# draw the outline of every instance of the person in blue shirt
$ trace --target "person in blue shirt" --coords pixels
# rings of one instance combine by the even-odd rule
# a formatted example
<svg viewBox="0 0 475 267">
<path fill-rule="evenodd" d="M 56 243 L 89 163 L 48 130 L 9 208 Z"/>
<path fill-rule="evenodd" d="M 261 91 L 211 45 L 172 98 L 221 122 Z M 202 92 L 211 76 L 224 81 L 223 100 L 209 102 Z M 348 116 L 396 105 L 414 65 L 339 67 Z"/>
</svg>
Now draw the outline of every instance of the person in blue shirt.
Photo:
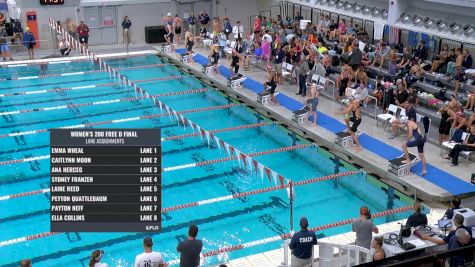
<svg viewBox="0 0 475 267">
<path fill-rule="evenodd" d="M 125 16 L 123 22 L 122 21 L 123 33 L 123 40 L 124 44 L 130 44 L 130 28 L 132 24 L 128 16 Z"/>
<path fill-rule="evenodd" d="M 25 31 L 23 38 L 23 43 L 26 48 L 27 48 L 29 56 L 29 59 L 34 59 L 34 49 L 36 42 L 35 38 L 33 34 L 30 30 L 28 26 L 27 28 L 26 26 Z"/>
<path fill-rule="evenodd" d="M 310 266 L 313 260 L 312 255 L 313 246 L 317 244 L 317 238 L 314 232 L 307 229 L 309 224 L 308 225 L 308 220 L 305 216 L 300 219 L 300 224 L 301 230 L 293 235 L 290 243 L 289 247 L 292 253 L 291 266 L 294 267 L 303 267 Z"/>
<path fill-rule="evenodd" d="M 196 33 L 196 22 L 197 20 L 193 13 L 191 12 L 187 20 L 188 25 L 190 33 L 191 32 L 194 36 Z"/>
<path fill-rule="evenodd" d="M 210 22 L 210 18 L 208 14 L 203 10 L 199 16 L 198 18 L 199 22 L 200 20 L 201 28 L 206 28 L 207 30 L 208 26 L 209 22 Z"/>
</svg>

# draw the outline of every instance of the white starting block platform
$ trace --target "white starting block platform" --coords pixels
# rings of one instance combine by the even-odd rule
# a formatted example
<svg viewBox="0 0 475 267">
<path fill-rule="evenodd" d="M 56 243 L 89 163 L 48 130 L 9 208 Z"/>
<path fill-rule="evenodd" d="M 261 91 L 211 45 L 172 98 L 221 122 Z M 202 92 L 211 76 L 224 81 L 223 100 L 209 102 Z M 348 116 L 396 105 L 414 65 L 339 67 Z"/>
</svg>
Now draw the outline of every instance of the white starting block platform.
<svg viewBox="0 0 475 267">
<path fill-rule="evenodd" d="M 416 164 L 420 161 L 420 158 L 416 155 L 411 153 L 409 154 L 411 163 L 403 163 L 401 162 L 405 160 L 405 158 L 404 154 L 394 159 L 390 160 L 389 161 L 388 171 L 400 177 L 400 176 L 404 176 L 409 174 L 410 172 L 410 168 Z"/>
<path fill-rule="evenodd" d="M 167 53 L 174 51 L 174 45 L 172 44 L 163 44 L 161 47 L 161 51 Z"/>
<path fill-rule="evenodd" d="M 293 112 L 292 117 L 292 121 L 296 122 L 300 125 L 303 125 L 308 123 L 308 117 L 310 110 L 310 109 L 306 104 L 304 107 L 298 110 L 294 111 Z"/>
<path fill-rule="evenodd" d="M 337 144 L 345 148 L 352 146 L 354 144 L 353 139 L 350 133 L 348 132 L 343 131 L 341 132 L 336 133 L 335 142 Z M 360 136 L 362 133 L 363 132 L 359 130 L 356 132 L 356 136 Z"/>
<path fill-rule="evenodd" d="M 270 93 L 266 90 L 264 90 L 264 91 L 258 94 L 257 97 L 257 102 L 258 102 L 263 105 L 269 104 L 271 100 L 270 95 Z"/>
<path fill-rule="evenodd" d="M 212 65 L 205 65 L 204 67 L 203 65 L 202 72 L 203 73 L 209 75 L 214 73 L 214 66 Z M 219 65 L 218 66 L 219 68 Z"/>
<path fill-rule="evenodd" d="M 228 80 L 228 86 L 234 89 L 242 88 L 242 82 L 244 82 L 247 78 L 247 77 L 241 74 L 238 74 L 232 77 Z"/>
<path fill-rule="evenodd" d="M 186 53 L 182 54 L 180 54 L 180 61 L 184 63 L 189 63 L 190 61 L 190 55 Z M 194 51 L 192 51 L 191 57 L 193 57 L 197 55 L 198 54 Z"/>
</svg>

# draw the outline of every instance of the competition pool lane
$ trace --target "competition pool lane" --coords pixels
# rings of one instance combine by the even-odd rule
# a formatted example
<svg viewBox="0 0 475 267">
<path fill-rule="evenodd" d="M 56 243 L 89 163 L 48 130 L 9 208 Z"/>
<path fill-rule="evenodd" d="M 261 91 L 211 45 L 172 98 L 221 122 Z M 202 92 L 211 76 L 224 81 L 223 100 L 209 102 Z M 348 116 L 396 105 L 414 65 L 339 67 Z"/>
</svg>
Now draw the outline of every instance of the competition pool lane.
<svg viewBox="0 0 475 267">
<path fill-rule="evenodd" d="M 162 137 L 170 139 L 162 141 L 163 167 L 173 169 L 163 173 L 162 208 L 273 186 L 274 182 L 234 160 L 177 170 L 170 167 L 228 157 L 224 151 L 202 137 L 175 138 L 179 135 L 194 133 L 191 128 L 178 125 L 176 120 L 160 113 L 150 100 L 146 99 L 93 106 L 75 107 L 74 104 L 132 97 L 136 96 L 132 88 L 116 85 L 81 90 L 50 92 L 35 96 L 15 95 L 1 98 L 1 112 L 49 107 L 70 104 L 68 108 L 55 110 L 3 115 L 0 119 L 0 162 L 49 155 L 49 132 L 34 133 L 29 131 L 103 122 L 95 128 L 162 128 Z M 199 236 L 204 242 L 204 252 L 289 232 L 289 201 L 285 189 L 271 192 L 233 199 L 212 204 L 167 212 L 162 215 L 163 228 L 160 234 L 153 235 L 156 250 L 162 252 L 166 261 L 177 259 L 176 244 L 185 238 L 188 225 L 192 223 L 199 225 Z M 154 95 L 204 88 L 209 90 L 188 94 L 160 97 L 161 101 L 177 111 L 216 107 L 234 103 L 231 107 L 183 114 L 207 131 L 264 122 L 269 122 L 259 127 L 216 133 L 217 137 L 247 154 L 291 146 L 295 143 L 292 133 L 264 118 L 245 106 L 228 98 L 205 83 L 170 64 L 159 67 L 120 70 L 131 80 L 139 80 L 180 75 L 183 79 L 138 83 L 141 88 Z M 299 216 L 307 216 L 312 227 L 356 217 L 360 206 L 367 205 L 373 213 L 410 204 L 412 200 L 396 191 L 393 197 L 392 189 L 362 172 L 348 177 L 295 187 L 294 225 L 298 225 Z M 0 246 L 0 266 L 16 266 L 21 258 L 32 258 L 35 266 L 87 266 L 91 250 L 105 249 L 103 260 L 113 266 L 132 266 L 135 255 L 141 252 L 141 240 L 147 233 L 61 233 L 56 235 L 18 243 Z M 334 156 L 321 148 L 315 147 L 305 140 L 297 137 L 296 144 L 310 144 L 300 149 L 254 157 L 259 162 L 287 178 L 297 181 L 358 169 L 345 162 L 335 166 Z M 0 242 L 34 234 L 49 232 L 49 192 L 12 199 L 0 200 Z M 49 159 L 0 165 L 0 196 L 49 188 Z M 46 90 L 59 86 L 63 88 L 114 82 L 104 72 L 83 75 L 0 82 L 0 92 Z M 153 55 L 138 57 L 106 60 L 114 69 L 168 63 Z M 226 260 L 249 255 L 280 247 L 281 241 L 267 244 L 209 258 L 204 265 L 212 265 Z M 350 225 L 318 231 L 319 238 L 352 230 Z M 84 71 L 98 68 L 93 65 L 73 62 L 68 64 L 71 69 Z M 407 217 L 408 212 L 375 219 L 377 224 Z M 139 117 L 143 119 L 115 123 L 111 120 Z"/>
</svg>

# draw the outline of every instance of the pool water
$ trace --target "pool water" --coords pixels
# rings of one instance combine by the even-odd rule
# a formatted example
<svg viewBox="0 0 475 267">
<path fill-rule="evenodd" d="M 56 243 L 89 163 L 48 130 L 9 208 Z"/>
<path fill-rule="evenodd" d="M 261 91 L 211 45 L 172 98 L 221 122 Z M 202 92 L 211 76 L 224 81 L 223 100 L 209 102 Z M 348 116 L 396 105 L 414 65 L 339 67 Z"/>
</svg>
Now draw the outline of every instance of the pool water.
<svg viewBox="0 0 475 267">
<path fill-rule="evenodd" d="M 104 71 L 81 75 L 0 82 L 0 94 L 57 89 L 53 92 L 30 95 L 14 95 L 0 98 L 0 112 L 69 105 L 63 109 L 4 115 L 0 117 L 0 136 L 12 133 L 77 125 L 161 113 L 149 99 L 93 106 L 75 107 L 72 104 L 133 97 L 135 93 L 131 87 L 117 85 L 66 91 L 58 89 L 113 82 Z M 193 223 L 199 226 L 199 237 L 203 240 L 205 252 L 229 245 L 234 245 L 290 232 L 289 201 L 285 189 L 217 203 L 174 211 L 162 215 L 162 232 L 153 236 L 155 249 L 163 253 L 165 260 L 170 261 L 179 257 L 176 251 L 177 242 L 186 238 L 188 226 Z M 132 266 L 135 256 L 142 251 L 141 240 L 146 233 L 62 233 L 57 235 L 0 247 L 0 266 L 17 266 L 20 259 L 31 258 L 35 266 L 86 266 L 91 252 L 96 249 L 104 249 L 103 261 L 113 266 Z M 397 192 L 394 199 L 388 199 L 387 186 L 362 172 L 348 177 L 295 187 L 294 224 L 297 228 L 300 216 L 307 216 L 312 227 L 356 217 L 360 206 L 365 205 L 375 212 L 410 204 L 410 199 Z M 209 88 L 206 92 L 160 98 L 165 104 L 178 111 L 236 103 L 240 104 L 227 109 L 189 113 L 184 116 L 207 130 L 251 124 L 267 119 L 224 95 L 192 75 L 183 73 L 173 65 L 119 71 L 133 81 L 182 74 L 182 79 L 139 83 L 140 87 L 152 94 L 184 91 L 192 89 Z M 163 173 L 162 208 L 267 187 L 275 184 L 234 160 L 221 163 Z M 49 193 L 0 201 L 0 241 L 46 232 L 50 231 L 49 206 Z M 296 181 L 357 169 L 345 162 L 336 169 L 332 154 L 313 145 L 305 148 L 255 157 L 261 163 L 287 178 Z M 294 143 L 309 144 L 307 140 L 293 136 L 289 131 L 279 125 L 271 124 L 263 127 L 220 133 L 215 135 L 245 153 L 249 153 L 290 146 Z M 49 187 L 49 159 L 0 166 L 0 196 L 30 191 Z M 225 157 L 226 153 L 212 143 L 208 144 L 205 138 L 192 137 L 163 142 L 163 167 L 167 167 Z M 0 138 L 0 161 L 4 161 L 49 155 L 49 132 Z M 161 117 L 97 126 L 101 128 L 162 128 L 162 137 L 192 133 L 192 128 L 178 125 L 174 118 Z M 72 62 L 65 64 L 49 65 L 47 69 L 36 66 L 9 68 L 2 78 L 71 72 L 97 70 L 98 66 L 88 62 Z M 282 242 L 275 242 L 206 259 L 205 266 L 264 251 L 278 248 Z M 164 63 L 164 60 L 154 55 L 105 60 L 114 68 Z M 317 232 L 318 238 L 351 231 L 350 225 Z M 376 224 L 407 217 L 408 212 L 376 219 Z"/>
</svg>

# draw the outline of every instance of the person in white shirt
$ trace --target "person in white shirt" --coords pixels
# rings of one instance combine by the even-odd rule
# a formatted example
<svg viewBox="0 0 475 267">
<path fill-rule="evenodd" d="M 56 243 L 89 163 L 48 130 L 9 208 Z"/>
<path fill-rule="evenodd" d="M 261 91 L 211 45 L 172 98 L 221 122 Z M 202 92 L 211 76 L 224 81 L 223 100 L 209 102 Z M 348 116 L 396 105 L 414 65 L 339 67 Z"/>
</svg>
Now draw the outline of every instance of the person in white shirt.
<svg viewBox="0 0 475 267">
<path fill-rule="evenodd" d="M 234 38 L 237 42 L 237 40 L 242 40 L 243 38 L 244 30 L 243 26 L 242 26 L 240 21 L 237 21 L 236 25 L 234 26 L 232 31 L 234 35 Z"/>
<path fill-rule="evenodd" d="M 144 253 L 142 253 L 136 256 L 135 261 L 134 267 L 162 267 L 166 266 L 163 260 L 161 253 L 153 251 L 152 248 L 153 246 L 153 242 L 151 237 L 145 237 L 143 240 Z"/>
<path fill-rule="evenodd" d="M 265 33 L 262 38 L 262 40 L 266 39 L 268 42 L 272 43 L 273 38 L 272 37 L 269 33 L 269 29 L 268 31 L 266 28 Z"/>
<path fill-rule="evenodd" d="M 88 266 L 91 267 L 109 267 L 108 264 L 100 262 L 104 253 L 104 251 L 102 250 L 95 250 L 94 252 L 93 250 Z"/>
</svg>

